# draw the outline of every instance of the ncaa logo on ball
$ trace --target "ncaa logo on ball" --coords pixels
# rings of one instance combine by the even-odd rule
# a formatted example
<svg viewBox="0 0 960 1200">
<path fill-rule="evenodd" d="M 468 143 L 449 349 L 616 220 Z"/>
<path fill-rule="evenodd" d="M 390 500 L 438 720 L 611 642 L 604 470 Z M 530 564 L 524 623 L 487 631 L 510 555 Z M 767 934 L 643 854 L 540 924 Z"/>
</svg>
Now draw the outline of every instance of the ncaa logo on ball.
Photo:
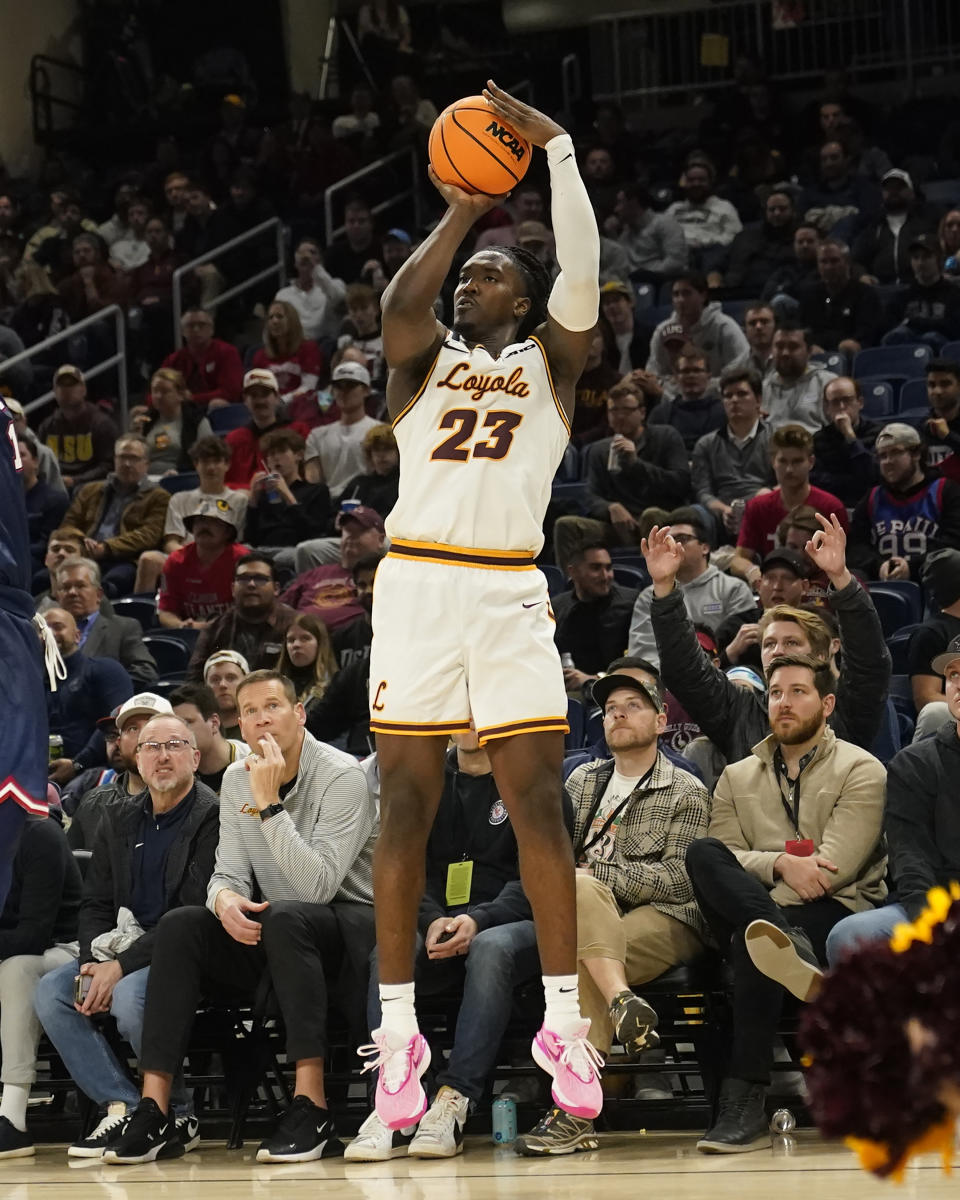
<svg viewBox="0 0 960 1200">
<path fill-rule="evenodd" d="M 498 798 L 491 806 L 489 816 L 489 823 L 493 826 L 497 826 L 506 821 L 508 814 L 503 802 Z"/>
<path fill-rule="evenodd" d="M 525 150 L 512 130 L 508 127 L 499 124 L 496 120 L 492 120 L 484 132 L 502 144 L 513 156 L 519 162 L 524 158 Z"/>
</svg>

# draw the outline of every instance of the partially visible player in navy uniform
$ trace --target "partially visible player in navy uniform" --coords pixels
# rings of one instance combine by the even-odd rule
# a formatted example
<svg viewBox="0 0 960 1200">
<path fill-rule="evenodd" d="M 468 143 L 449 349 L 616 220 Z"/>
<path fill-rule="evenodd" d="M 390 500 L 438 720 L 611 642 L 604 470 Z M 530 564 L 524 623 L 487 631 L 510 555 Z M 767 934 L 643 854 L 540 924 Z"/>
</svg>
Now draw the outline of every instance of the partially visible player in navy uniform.
<svg viewBox="0 0 960 1200">
<path fill-rule="evenodd" d="M 30 592 L 31 574 L 30 541 L 21 472 L 21 462 L 13 415 L 0 398 L 0 908 L 5 900 L 22 824 L 29 813 L 44 816 L 47 812 L 48 752 L 48 729 L 43 675 L 44 651 L 34 620 L 34 603 Z"/>
</svg>

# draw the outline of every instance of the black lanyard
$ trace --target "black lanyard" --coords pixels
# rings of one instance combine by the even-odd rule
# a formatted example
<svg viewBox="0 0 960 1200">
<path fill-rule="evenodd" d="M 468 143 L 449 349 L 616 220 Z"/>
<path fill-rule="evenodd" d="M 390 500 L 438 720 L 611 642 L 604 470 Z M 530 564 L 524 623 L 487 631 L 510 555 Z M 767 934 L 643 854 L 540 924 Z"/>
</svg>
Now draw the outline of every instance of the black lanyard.
<svg viewBox="0 0 960 1200">
<path fill-rule="evenodd" d="M 606 835 L 638 789 L 644 786 L 648 781 L 654 769 L 653 765 L 637 782 L 630 791 L 610 814 L 605 819 L 601 828 L 596 835 L 583 843 L 578 852 L 578 858 L 583 856 Z M 584 834 L 588 830 L 599 809 L 602 798 L 602 793 L 591 811 L 584 828 Z"/>
<path fill-rule="evenodd" d="M 800 788 L 802 774 L 816 752 L 816 747 L 801 758 L 796 778 L 790 781 L 787 766 L 783 758 L 779 745 L 774 755 L 774 764 L 777 776 L 780 799 L 785 812 L 795 832 L 795 836 L 798 841 L 802 839 L 799 823 L 800 797 Z M 784 788 L 785 781 L 791 788 L 792 810 L 787 798 Z"/>
</svg>

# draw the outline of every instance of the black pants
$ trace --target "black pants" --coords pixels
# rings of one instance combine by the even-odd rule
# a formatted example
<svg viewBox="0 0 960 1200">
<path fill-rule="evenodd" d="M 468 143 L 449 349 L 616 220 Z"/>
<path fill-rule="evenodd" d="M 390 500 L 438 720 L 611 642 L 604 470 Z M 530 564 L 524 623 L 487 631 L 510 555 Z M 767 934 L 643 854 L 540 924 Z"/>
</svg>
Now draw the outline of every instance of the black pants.
<svg viewBox="0 0 960 1200">
<path fill-rule="evenodd" d="M 147 986 L 141 1059 L 141 1069 L 173 1074 L 178 1070 L 186 1054 L 195 1014 L 202 1000 L 247 1004 L 253 999 L 265 970 L 269 972 L 286 1029 L 286 1050 L 289 1061 L 328 1057 L 327 1025 L 328 979 L 337 979 L 344 964 L 363 963 L 373 943 L 373 906 L 355 904 L 321 905 L 302 902 L 274 902 L 257 917 L 263 929 L 260 945 L 248 946 L 234 941 L 208 909 L 192 906 L 175 909 L 165 914 L 158 926 Z M 362 1013 L 363 991 L 358 991 L 357 1006 Z M 365 987 L 365 978 L 354 985 Z"/>
<path fill-rule="evenodd" d="M 781 986 L 755 969 L 744 942 L 744 928 L 753 920 L 764 919 L 787 931 L 794 926 L 808 933 L 820 963 L 826 963 L 825 945 L 827 936 L 835 924 L 850 913 L 837 899 L 825 898 L 803 904 L 781 907 L 771 899 L 766 885 L 745 871 L 729 848 L 716 838 L 694 840 L 686 854 L 687 868 L 699 906 L 721 950 L 732 967 L 734 979 L 733 1014 L 734 1026 L 728 1076 L 757 1083 L 769 1083 L 775 1040 L 785 994 Z"/>
</svg>

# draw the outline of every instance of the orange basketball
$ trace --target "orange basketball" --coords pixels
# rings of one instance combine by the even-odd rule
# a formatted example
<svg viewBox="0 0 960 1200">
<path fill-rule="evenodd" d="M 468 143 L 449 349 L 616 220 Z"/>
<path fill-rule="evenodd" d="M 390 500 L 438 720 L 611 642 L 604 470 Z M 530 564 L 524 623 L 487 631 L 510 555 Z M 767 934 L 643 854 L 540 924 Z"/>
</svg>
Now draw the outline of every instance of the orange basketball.
<svg viewBox="0 0 960 1200">
<path fill-rule="evenodd" d="M 452 184 L 468 192 L 495 196 L 507 193 L 523 178 L 529 166 L 531 154 L 531 144 L 497 116 L 483 96 L 470 96 L 451 104 L 438 117 L 432 128 L 429 141 L 429 158 L 435 173 L 442 182 Z"/>
</svg>

